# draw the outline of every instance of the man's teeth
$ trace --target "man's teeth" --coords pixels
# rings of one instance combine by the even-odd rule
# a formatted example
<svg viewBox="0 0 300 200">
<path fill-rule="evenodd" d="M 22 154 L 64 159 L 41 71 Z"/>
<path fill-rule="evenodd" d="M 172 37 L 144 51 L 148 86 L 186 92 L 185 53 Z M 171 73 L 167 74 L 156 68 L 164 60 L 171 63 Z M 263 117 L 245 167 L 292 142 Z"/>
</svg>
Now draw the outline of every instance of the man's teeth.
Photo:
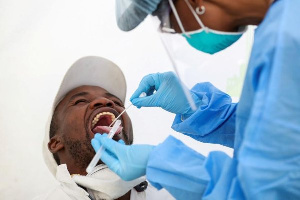
<svg viewBox="0 0 300 200">
<path fill-rule="evenodd" d="M 107 115 L 111 116 L 112 123 L 115 119 L 115 115 L 113 113 L 107 112 L 103 112 L 98 114 L 94 117 L 94 118 L 92 122 L 92 127 L 94 127 L 97 123 L 102 115 Z"/>
</svg>

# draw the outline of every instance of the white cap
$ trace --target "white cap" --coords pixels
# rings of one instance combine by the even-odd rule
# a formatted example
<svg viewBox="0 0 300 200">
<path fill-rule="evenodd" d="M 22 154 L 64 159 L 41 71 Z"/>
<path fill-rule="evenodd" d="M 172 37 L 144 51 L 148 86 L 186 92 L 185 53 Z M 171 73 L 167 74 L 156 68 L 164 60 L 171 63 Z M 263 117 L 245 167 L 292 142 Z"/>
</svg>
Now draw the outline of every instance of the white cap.
<svg viewBox="0 0 300 200">
<path fill-rule="evenodd" d="M 123 73 L 117 65 L 110 61 L 104 58 L 100 57 L 92 56 L 87 56 L 89 57 L 84 57 L 76 61 L 69 69 L 65 75 L 63 80 L 58 91 L 52 106 L 48 120 L 46 126 L 44 139 L 43 144 L 43 156 L 46 164 L 49 169 L 54 176 L 56 175 L 57 162 L 54 159 L 53 155 L 48 148 L 50 125 L 55 108 L 68 92 L 80 86 L 85 85 L 98 86 L 106 90 L 110 93 L 116 96 L 124 102 L 126 95 L 126 81 Z"/>
</svg>

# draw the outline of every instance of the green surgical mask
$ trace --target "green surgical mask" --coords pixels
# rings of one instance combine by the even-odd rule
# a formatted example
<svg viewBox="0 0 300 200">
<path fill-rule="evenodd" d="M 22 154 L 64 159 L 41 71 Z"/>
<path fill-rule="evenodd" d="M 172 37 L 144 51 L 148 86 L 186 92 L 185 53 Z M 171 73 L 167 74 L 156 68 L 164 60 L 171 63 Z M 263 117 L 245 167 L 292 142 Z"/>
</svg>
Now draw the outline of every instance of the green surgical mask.
<svg viewBox="0 0 300 200">
<path fill-rule="evenodd" d="M 210 30 L 199 29 L 201 30 L 191 32 L 187 32 L 183 35 L 191 46 L 198 50 L 206 53 L 213 54 L 223 50 L 228 47 L 234 43 L 242 36 L 243 32 L 233 33 L 224 32 L 216 31 L 209 29 Z"/>
<path fill-rule="evenodd" d="M 198 50 L 206 53 L 213 54 L 223 50 L 228 47 L 230 46 L 238 40 L 246 30 L 246 26 L 242 31 L 236 32 L 228 32 L 218 31 L 210 29 L 203 24 L 199 17 L 196 13 L 192 6 L 190 4 L 188 0 L 185 0 L 185 1 L 201 28 L 197 31 L 185 32 L 184 28 L 179 17 L 172 0 L 169 0 L 170 5 L 172 9 L 178 24 L 182 32 L 182 34 L 186 39 L 189 44 L 193 47 Z"/>
</svg>

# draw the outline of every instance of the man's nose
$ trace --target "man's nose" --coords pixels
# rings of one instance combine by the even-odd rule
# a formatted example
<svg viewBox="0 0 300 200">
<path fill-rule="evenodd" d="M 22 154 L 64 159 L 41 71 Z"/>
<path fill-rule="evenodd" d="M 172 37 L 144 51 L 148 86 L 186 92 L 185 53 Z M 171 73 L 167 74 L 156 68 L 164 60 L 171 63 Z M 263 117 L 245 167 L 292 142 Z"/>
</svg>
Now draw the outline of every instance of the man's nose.
<svg viewBox="0 0 300 200">
<path fill-rule="evenodd" d="M 102 97 L 100 98 L 98 98 L 92 101 L 90 105 L 90 108 L 93 109 L 97 107 L 114 107 L 114 102 L 109 99 Z"/>
</svg>

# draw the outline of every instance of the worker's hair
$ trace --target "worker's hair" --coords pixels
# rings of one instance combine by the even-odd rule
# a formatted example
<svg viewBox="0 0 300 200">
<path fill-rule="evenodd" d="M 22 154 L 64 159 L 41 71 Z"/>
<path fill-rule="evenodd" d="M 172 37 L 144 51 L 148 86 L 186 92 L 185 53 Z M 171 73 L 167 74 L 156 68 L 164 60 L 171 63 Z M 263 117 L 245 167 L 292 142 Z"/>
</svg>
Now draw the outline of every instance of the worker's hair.
<svg viewBox="0 0 300 200">
<path fill-rule="evenodd" d="M 51 123 L 50 124 L 49 137 L 50 139 L 55 136 L 55 135 L 59 128 L 57 116 L 58 116 L 58 113 L 56 109 L 55 109 L 54 113 L 52 117 Z M 58 153 L 53 153 L 53 156 L 57 164 L 60 165 L 60 160 L 57 154 Z"/>
</svg>

